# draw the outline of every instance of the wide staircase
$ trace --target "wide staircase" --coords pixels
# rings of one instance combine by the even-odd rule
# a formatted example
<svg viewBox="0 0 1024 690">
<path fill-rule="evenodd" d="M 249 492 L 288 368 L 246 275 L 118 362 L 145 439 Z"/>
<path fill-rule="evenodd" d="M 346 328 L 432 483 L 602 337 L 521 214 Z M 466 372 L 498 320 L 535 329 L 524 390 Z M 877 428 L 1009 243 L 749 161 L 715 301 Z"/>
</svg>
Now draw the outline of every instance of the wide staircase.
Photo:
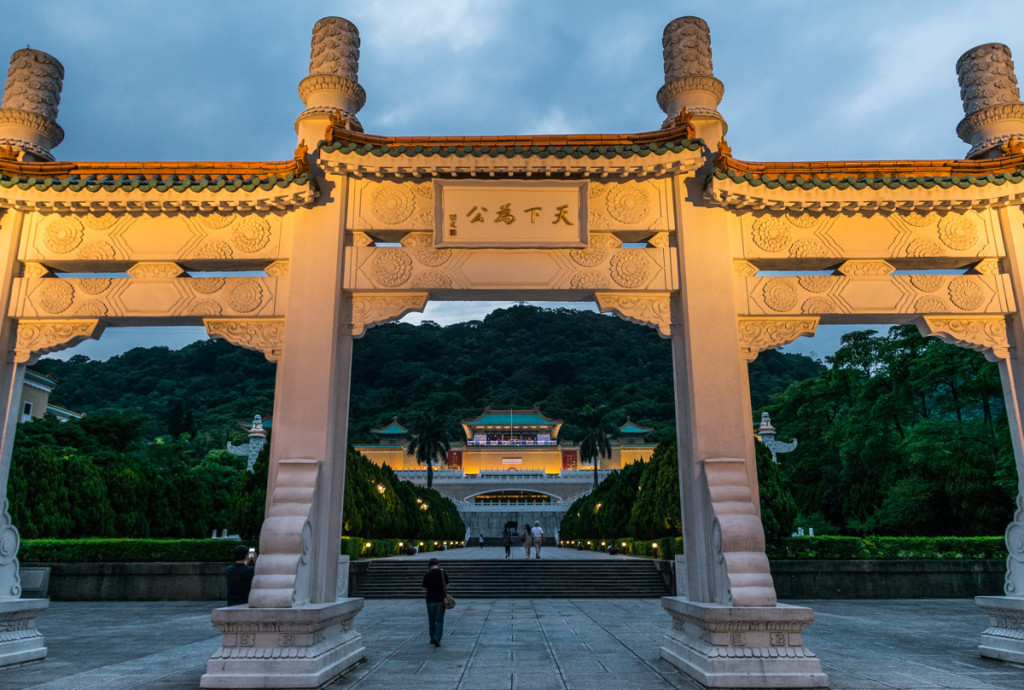
<svg viewBox="0 0 1024 690">
<path fill-rule="evenodd" d="M 656 598 L 670 594 L 667 584 L 652 561 L 643 559 L 587 560 L 524 560 L 503 560 L 447 561 L 443 566 L 451 581 L 451 592 L 455 597 L 478 598 Z M 366 570 L 354 585 L 352 596 L 368 598 L 421 598 L 420 584 L 427 565 L 423 560 L 407 561 L 384 559 L 371 561 Z"/>
</svg>

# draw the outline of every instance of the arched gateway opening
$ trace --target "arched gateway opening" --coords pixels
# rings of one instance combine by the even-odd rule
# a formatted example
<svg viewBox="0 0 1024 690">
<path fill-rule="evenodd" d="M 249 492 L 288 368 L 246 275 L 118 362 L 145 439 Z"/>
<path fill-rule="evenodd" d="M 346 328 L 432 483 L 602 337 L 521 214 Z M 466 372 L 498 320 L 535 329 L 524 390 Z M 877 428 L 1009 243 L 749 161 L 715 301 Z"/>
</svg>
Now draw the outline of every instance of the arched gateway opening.
<svg viewBox="0 0 1024 690">
<path fill-rule="evenodd" d="M 686 16 L 665 28 L 665 82 L 657 98 L 667 117 L 661 128 L 640 134 L 482 137 L 381 137 L 365 133 L 356 116 L 366 97 L 357 77 L 358 34 L 349 21 L 327 17 L 314 27 L 311 70 L 298 89 L 307 108 L 296 121 L 299 144 L 293 160 L 267 163 L 54 163 L 50 151 L 64 135 L 56 120 L 63 69 L 53 57 L 28 48 L 14 54 L 0 121 L 1 287 L 7 307 L 0 338 L 12 356 L 0 363 L 5 401 L 0 487 L 5 489 L 17 413 L 11 404 L 31 358 L 99 334 L 105 326 L 203 324 L 211 335 L 263 352 L 278 365 L 267 513 L 250 605 L 216 610 L 212 622 L 225 633 L 202 684 L 208 687 L 319 686 L 364 657 L 354 623 L 363 601 L 337 595 L 352 342 L 368 328 L 422 308 L 430 299 L 594 300 L 601 310 L 654 328 L 672 343 L 685 544 L 685 591 L 663 601 L 673 620 L 660 655 L 706 686 L 824 687 L 828 680 L 801 637 L 813 618 L 810 609 L 777 604 L 758 512 L 747 364 L 762 351 L 814 333 L 818 323 L 917 323 L 923 332 L 983 351 L 1000 364 L 1018 468 L 1022 469 L 1018 347 L 1024 336 L 1018 311 L 1024 277 L 1020 244 L 1024 119 L 1007 49 L 993 43 L 966 53 L 958 63 L 966 115 L 957 130 L 972 147 L 966 160 L 755 164 L 732 157 L 718 105 L 724 88 L 712 74 L 707 24 Z M 984 599 L 996 622 L 983 636 L 983 655 L 1023 660 L 1024 503 L 1008 531 L 1007 596 Z M 17 532 L 4 511 L 0 537 L 0 614 L 19 637 L 0 641 L 0 658 L 13 663 L 46 654 L 34 624 L 40 605 L 18 600 Z"/>
</svg>

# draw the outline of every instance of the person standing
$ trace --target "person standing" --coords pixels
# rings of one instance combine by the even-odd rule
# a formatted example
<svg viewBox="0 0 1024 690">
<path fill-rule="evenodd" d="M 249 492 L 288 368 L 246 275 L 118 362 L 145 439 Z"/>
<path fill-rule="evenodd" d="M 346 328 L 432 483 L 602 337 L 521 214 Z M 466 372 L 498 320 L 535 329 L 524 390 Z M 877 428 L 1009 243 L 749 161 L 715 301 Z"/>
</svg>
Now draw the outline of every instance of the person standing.
<svg viewBox="0 0 1024 690">
<path fill-rule="evenodd" d="M 523 531 L 520 537 L 522 545 L 523 543 L 526 558 L 529 560 L 532 543 L 532 537 L 529 525 L 527 524 L 523 526 Z"/>
<path fill-rule="evenodd" d="M 423 576 L 421 588 L 426 594 L 426 602 L 428 618 L 428 632 L 430 636 L 430 643 L 436 647 L 440 647 L 440 642 L 443 632 L 445 609 L 444 601 L 449 582 L 447 574 L 439 566 L 439 559 L 431 558 L 428 563 L 428 572 Z"/>
<path fill-rule="evenodd" d="M 484 548 L 484 544 L 485 540 L 482 532 L 479 536 L 478 541 L 479 546 L 482 550 Z"/>
<path fill-rule="evenodd" d="M 505 558 L 510 560 L 511 556 L 511 551 L 512 539 L 511 532 L 507 527 L 503 534 L 503 544 L 505 551 Z"/>
<path fill-rule="evenodd" d="M 541 547 L 543 543 L 543 531 L 539 521 L 535 521 L 531 531 L 531 535 L 537 559 L 540 559 Z M 527 552 L 527 558 L 530 556 Z"/>
<path fill-rule="evenodd" d="M 234 550 L 235 562 L 227 567 L 225 572 L 227 581 L 227 606 L 233 606 L 247 604 L 254 576 L 255 551 L 243 545 L 237 545 Z"/>
</svg>

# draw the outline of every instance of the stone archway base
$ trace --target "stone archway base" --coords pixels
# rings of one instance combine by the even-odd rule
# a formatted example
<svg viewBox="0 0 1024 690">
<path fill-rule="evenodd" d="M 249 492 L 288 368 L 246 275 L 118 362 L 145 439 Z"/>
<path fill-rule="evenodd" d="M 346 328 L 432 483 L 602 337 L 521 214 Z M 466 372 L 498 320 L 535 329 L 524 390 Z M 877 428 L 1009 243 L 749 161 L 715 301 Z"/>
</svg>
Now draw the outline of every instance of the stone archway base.
<svg viewBox="0 0 1024 690">
<path fill-rule="evenodd" d="M 673 618 L 673 627 L 665 635 L 665 644 L 660 651 L 660 656 L 706 688 L 828 688 L 829 682 L 818 658 L 803 646 L 802 633 L 813 621 L 813 609 L 780 604 L 774 607 L 736 607 L 726 605 L 692 602 L 682 597 L 662 597 L 662 606 Z"/>
<path fill-rule="evenodd" d="M 43 637 L 36 627 L 36 618 L 48 607 L 49 599 L 13 599 L 0 602 L 0 666 L 7 666 L 46 658 L 47 650 Z"/>
<path fill-rule="evenodd" d="M 978 652 L 983 657 L 1019 663 L 1024 663 L 1024 598 L 1001 596 L 977 596 L 974 601 L 989 617 L 991 626 L 982 633 Z"/>
<path fill-rule="evenodd" d="M 319 688 L 328 683 L 364 658 L 365 652 L 361 636 L 354 628 L 354 619 L 363 607 L 363 598 L 347 598 L 335 602 L 280 609 L 252 608 L 244 605 L 214 609 L 211 622 L 223 633 L 222 646 L 210 659 L 200 683 L 200 688 Z"/>
</svg>

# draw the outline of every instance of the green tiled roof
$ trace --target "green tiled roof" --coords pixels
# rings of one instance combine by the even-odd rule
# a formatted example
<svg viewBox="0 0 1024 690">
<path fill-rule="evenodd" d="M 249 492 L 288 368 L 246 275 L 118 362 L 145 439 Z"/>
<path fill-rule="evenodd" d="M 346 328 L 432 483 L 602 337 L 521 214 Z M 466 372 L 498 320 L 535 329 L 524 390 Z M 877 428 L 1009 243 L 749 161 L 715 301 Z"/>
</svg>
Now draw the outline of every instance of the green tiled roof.
<svg viewBox="0 0 1024 690">
<path fill-rule="evenodd" d="M 549 426 L 556 425 L 560 422 L 546 419 L 539 413 L 522 413 L 504 414 L 492 412 L 474 420 L 468 420 L 462 423 L 468 426 L 508 426 L 511 418 L 512 426 Z"/>
<path fill-rule="evenodd" d="M 338 141 L 329 144 L 325 141 L 320 141 L 319 148 L 327 152 L 351 153 L 378 156 L 437 156 L 443 158 L 453 156 L 459 158 L 467 156 L 496 158 L 500 157 L 511 158 L 516 156 L 546 158 L 601 159 L 640 157 L 699 150 L 705 145 L 701 139 L 624 145 L 560 145 L 556 146 L 490 145 L 420 145 L 359 143 Z"/>
<path fill-rule="evenodd" d="M 380 429 L 374 429 L 370 432 L 378 435 L 407 435 L 409 431 L 393 420 L 392 423 L 385 427 Z"/>
<path fill-rule="evenodd" d="M 638 427 L 638 426 L 630 421 L 627 421 L 624 425 L 619 428 L 619 432 L 626 434 L 643 434 L 652 431 L 652 429 Z"/>
<path fill-rule="evenodd" d="M 30 189 L 79 192 L 84 190 L 89 192 L 130 190 L 167 192 L 204 191 L 244 191 L 249 192 L 257 190 L 270 191 L 275 187 L 284 188 L 294 184 L 301 185 L 313 185 L 313 178 L 305 172 L 299 175 L 288 173 L 283 175 L 271 174 L 265 176 L 185 175 L 89 175 L 45 176 L 41 177 L 0 174 L 0 187 L 7 189 L 16 187 L 22 190 Z"/>
<path fill-rule="evenodd" d="M 1024 182 L 1024 170 L 983 175 L 897 176 L 862 176 L 826 177 L 795 175 L 772 175 L 716 169 L 712 175 L 713 179 L 724 180 L 756 187 L 763 186 L 768 189 L 805 190 L 833 188 L 843 190 L 851 188 L 857 190 L 869 188 L 873 190 L 905 188 L 912 189 L 917 188 L 930 189 L 938 187 L 943 189 L 981 187 L 991 184 L 999 185 Z"/>
</svg>

